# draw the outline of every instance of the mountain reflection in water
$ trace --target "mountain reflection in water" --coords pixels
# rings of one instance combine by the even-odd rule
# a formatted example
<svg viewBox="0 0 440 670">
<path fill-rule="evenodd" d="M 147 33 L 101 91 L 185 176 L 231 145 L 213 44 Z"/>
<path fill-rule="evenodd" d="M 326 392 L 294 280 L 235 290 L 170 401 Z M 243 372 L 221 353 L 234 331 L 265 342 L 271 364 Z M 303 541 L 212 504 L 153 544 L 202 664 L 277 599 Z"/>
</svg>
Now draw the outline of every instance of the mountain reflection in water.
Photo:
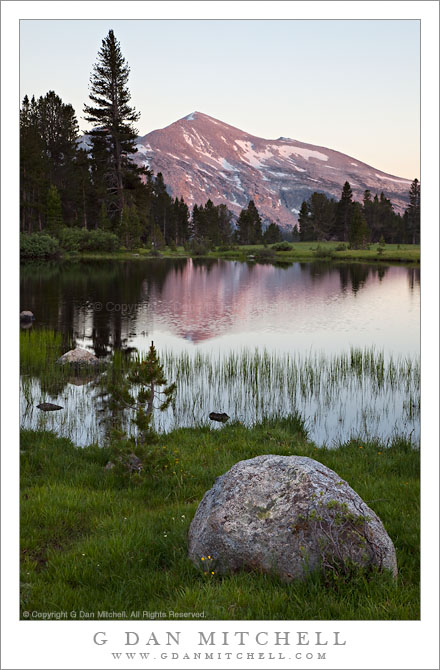
<svg viewBox="0 0 440 670">
<path fill-rule="evenodd" d="M 36 316 L 35 327 L 49 327 L 74 337 L 98 356 L 104 356 L 114 349 L 135 348 L 143 352 L 153 338 L 160 349 L 163 343 L 179 350 L 195 345 L 217 351 L 242 346 L 263 346 L 270 349 L 339 351 L 350 346 L 374 346 L 387 352 L 418 353 L 420 269 L 358 263 L 337 265 L 325 262 L 303 263 L 281 266 L 218 260 L 156 259 L 152 261 L 81 263 L 57 266 L 24 266 L 21 278 L 21 309 L 30 309 Z"/>
<path fill-rule="evenodd" d="M 61 333 L 66 347 L 73 340 L 102 358 L 114 350 L 146 352 L 152 339 L 161 354 L 169 380 L 177 381 L 179 398 L 175 409 L 157 417 L 158 430 L 204 422 L 210 411 L 226 411 L 231 417 L 251 424 L 268 414 L 283 415 L 297 409 L 307 419 L 311 438 L 320 443 L 349 439 L 352 434 L 390 436 L 397 431 L 419 435 L 419 316 L 420 276 L 419 269 L 365 264 L 299 263 L 283 266 L 218 260 L 156 259 L 135 261 L 32 265 L 21 268 L 21 309 L 30 309 L 36 317 L 32 330 L 46 328 Z M 51 396 L 37 378 L 26 375 L 22 380 L 21 426 L 48 429 L 70 436 L 78 445 L 101 439 L 92 384 L 71 380 Z M 364 375 L 334 380 L 332 357 L 350 355 L 350 348 L 372 349 L 396 360 L 412 361 L 409 378 L 393 376 L 380 386 Z M 268 352 L 278 381 L 260 379 L 255 389 L 246 380 L 239 364 L 233 376 L 223 374 L 228 357 L 236 355 L 250 361 L 254 351 Z M 65 410 L 44 415 L 33 407 L 43 400 L 60 404 Z M 178 375 L 180 354 L 188 354 L 190 375 Z M 309 360 L 318 379 L 313 389 L 301 379 L 309 374 Z M 297 382 L 292 365 L 300 370 Z"/>
</svg>

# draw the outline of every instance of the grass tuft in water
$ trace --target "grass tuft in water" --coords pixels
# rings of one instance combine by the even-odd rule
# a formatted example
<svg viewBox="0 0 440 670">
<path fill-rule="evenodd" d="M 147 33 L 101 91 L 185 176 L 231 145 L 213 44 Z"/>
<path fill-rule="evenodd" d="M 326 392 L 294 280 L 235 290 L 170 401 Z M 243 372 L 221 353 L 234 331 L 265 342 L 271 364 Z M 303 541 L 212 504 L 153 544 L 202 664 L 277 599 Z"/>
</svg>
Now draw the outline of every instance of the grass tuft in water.
<svg viewBox="0 0 440 670">
<path fill-rule="evenodd" d="M 38 375 L 49 365 L 55 362 L 62 354 L 63 339 L 61 333 L 50 330 L 37 330 L 36 329 L 20 330 L 20 366 L 21 374 L 25 374 L 29 375 L 33 374 Z"/>
<path fill-rule="evenodd" d="M 225 412 L 235 421 L 251 426 L 271 417 L 275 419 L 292 416 L 296 412 L 306 419 L 307 427 L 312 438 L 321 443 L 336 444 L 356 435 L 379 436 L 412 432 L 418 440 L 420 408 L 420 366 L 417 359 L 403 356 L 388 357 L 373 348 L 353 349 L 333 356 L 320 353 L 302 355 L 246 349 L 219 354 L 205 353 L 200 351 L 176 353 L 158 348 L 166 379 L 176 381 L 176 399 L 164 412 L 154 411 L 153 423 L 155 431 L 162 433 L 181 427 L 212 425 L 208 417 L 211 412 Z M 101 440 L 109 424 L 118 423 L 127 434 L 136 434 L 135 413 L 127 409 L 118 412 L 108 404 L 109 385 L 114 388 L 144 360 L 144 354 L 115 352 L 104 370 L 88 379 L 85 372 L 76 380 L 68 370 L 56 365 L 60 344 L 59 336 L 52 333 L 41 335 L 35 332 L 35 351 L 32 339 L 25 333 L 22 360 L 22 423 L 24 427 L 43 428 L 42 422 L 36 423 L 31 408 L 40 401 L 51 400 L 61 405 L 69 400 L 69 408 L 64 414 L 45 418 L 45 427 L 55 429 L 63 423 L 61 434 L 73 437 L 83 445 L 94 439 Z"/>
</svg>

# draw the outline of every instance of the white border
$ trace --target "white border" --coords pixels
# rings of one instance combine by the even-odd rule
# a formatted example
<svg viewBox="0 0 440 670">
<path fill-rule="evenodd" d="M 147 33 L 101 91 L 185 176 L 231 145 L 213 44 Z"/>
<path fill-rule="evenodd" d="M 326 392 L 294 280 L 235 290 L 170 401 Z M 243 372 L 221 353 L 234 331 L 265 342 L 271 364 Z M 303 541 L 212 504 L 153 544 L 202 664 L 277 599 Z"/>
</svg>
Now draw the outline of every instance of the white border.
<svg viewBox="0 0 440 670">
<path fill-rule="evenodd" d="M 437 669 L 438 605 L 438 521 L 436 499 L 438 495 L 438 301 L 438 145 L 438 2 L 77 2 L 22 2 L 4 1 L 2 5 L 2 321 L 3 348 L 2 373 L 2 473 L 3 543 L 2 600 L 3 668 L 69 668 L 154 667 L 149 663 L 123 662 L 110 663 L 107 648 L 94 646 L 90 637 L 98 630 L 106 630 L 116 645 L 122 631 L 180 630 L 189 646 L 196 630 L 265 630 L 340 631 L 347 641 L 347 646 L 333 648 L 326 661 L 276 661 L 264 660 L 209 662 L 211 667 L 296 668 L 338 668 Z M 422 622 L 209 622 L 201 628 L 198 624 L 163 622 L 148 623 L 132 622 L 98 624 L 90 622 L 18 622 L 18 613 L 18 326 L 17 322 L 19 274 L 18 259 L 18 134 L 17 113 L 19 102 L 18 19 L 83 18 L 191 18 L 282 19 L 295 18 L 345 19 L 350 18 L 421 19 L 422 23 L 422 242 L 422 484 L 423 553 L 422 570 Z M 156 661 L 154 668 L 197 667 L 191 662 Z"/>
</svg>

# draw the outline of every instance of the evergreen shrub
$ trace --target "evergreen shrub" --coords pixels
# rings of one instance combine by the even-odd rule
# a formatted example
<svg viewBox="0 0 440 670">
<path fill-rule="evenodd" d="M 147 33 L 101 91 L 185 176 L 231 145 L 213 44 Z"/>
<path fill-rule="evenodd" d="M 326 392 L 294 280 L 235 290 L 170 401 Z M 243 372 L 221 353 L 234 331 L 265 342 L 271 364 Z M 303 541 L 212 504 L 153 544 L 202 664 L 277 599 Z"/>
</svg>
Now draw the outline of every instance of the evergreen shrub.
<svg viewBox="0 0 440 670">
<path fill-rule="evenodd" d="M 117 236 L 110 232 L 103 231 L 98 229 L 92 230 L 88 230 L 81 228 L 63 228 L 59 233 L 60 246 L 66 251 L 73 252 L 98 251 L 103 252 L 112 252 L 118 250 L 119 245 L 119 241 Z"/>
<path fill-rule="evenodd" d="M 281 252 L 286 251 L 292 251 L 292 247 L 287 241 L 283 241 L 275 244 L 270 247 L 275 251 Z"/>
<path fill-rule="evenodd" d="M 54 258 L 59 255 L 59 241 L 47 234 L 36 233 L 32 234 L 20 234 L 20 259 L 43 259 Z"/>
<path fill-rule="evenodd" d="M 207 242 L 203 240 L 204 241 L 193 240 L 191 243 L 190 248 L 191 254 L 195 256 L 203 256 L 208 254 L 209 252 L 209 247 Z"/>
</svg>

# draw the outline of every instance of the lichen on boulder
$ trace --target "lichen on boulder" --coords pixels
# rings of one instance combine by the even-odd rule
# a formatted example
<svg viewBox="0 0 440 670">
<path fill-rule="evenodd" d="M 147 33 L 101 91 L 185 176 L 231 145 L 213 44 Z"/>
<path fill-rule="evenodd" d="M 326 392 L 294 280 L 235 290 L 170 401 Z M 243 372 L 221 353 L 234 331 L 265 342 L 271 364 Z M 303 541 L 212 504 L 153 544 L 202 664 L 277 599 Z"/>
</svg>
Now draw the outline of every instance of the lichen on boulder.
<svg viewBox="0 0 440 670">
<path fill-rule="evenodd" d="M 213 487 L 205 494 L 197 510 L 189 531 L 189 556 L 196 567 L 202 567 L 207 555 L 217 574 L 235 572 L 242 569 L 276 574 L 286 581 L 305 577 L 314 570 L 341 572 L 373 566 L 380 570 L 387 569 L 397 576 L 397 564 L 394 546 L 380 519 L 348 484 L 329 468 L 308 457 L 265 455 L 236 463 L 228 472 L 216 479 Z"/>
</svg>

